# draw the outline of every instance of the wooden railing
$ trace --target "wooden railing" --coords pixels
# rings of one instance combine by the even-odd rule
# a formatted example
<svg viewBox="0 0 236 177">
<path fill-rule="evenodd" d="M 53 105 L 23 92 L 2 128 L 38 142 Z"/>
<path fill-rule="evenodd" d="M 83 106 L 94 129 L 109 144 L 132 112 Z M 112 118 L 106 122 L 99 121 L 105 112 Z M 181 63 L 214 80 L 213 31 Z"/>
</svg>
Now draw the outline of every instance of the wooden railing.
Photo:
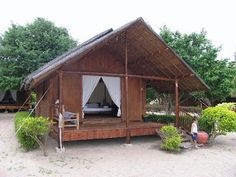
<svg viewBox="0 0 236 177">
<path fill-rule="evenodd" d="M 180 127 L 185 129 L 185 130 L 190 132 L 191 131 L 191 127 L 193 120 L 194 117 L 192 115 L 185 111 L 181 109 L 180 110 Z"/>
</svg>

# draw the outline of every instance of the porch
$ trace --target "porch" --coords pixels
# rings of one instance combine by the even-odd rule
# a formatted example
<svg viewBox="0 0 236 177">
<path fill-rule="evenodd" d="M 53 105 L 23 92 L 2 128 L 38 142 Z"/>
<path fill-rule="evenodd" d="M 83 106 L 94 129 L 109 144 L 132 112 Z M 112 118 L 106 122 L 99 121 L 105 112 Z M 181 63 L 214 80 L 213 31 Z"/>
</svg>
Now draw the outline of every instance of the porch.
<svg viewBox="0 0 236 177">
<path fill-rule="evenodd" d="M 117 138 L 124 137 L 129 138 L 125 140 L 128 141 L 130 137 L 139 136 L 152 135 L 156 134 L 156 129 L 160 129 L 163 125 L 163 124 L 153 122 L 131 121 L 128 124 L 128 126 L 126 126 L 126 122 L 122 121 L 121 118 L 105 117 L 104 118 L 90 117 L 91 118 L 84 119 L 83 122 L 79 123 L 79 125 L 77 125 L 76 119 L 72 120 L 76 122 L 70 123 L 65 123 L 64 127 L 62 131 L 62 138 L 64 142 L 66 141 L 89 140 L 94 139 L 98 139 Z M 52 131 L 52 136 L 57 139 L 59 134 L 58 131 L 58 126 L 56 122 L 53 126 Z"/>
</svg>

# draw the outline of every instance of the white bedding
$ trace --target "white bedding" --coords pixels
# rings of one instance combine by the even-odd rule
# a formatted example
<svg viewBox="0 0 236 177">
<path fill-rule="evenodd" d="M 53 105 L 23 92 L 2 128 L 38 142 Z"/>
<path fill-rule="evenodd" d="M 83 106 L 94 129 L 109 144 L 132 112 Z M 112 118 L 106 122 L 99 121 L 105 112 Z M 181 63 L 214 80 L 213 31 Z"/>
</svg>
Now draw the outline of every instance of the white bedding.
<svg viewBox="0 0 236 177">
<path fill-rule="evenodd" d="M 110 107 L 106 108 L 102 107 L 103 108 L 86 108 L 85 106 L 84 111 L 84 113 L 96 113 L 111 112 L 112 110 L 112 108 L 108 108 Z"/>
</svg>

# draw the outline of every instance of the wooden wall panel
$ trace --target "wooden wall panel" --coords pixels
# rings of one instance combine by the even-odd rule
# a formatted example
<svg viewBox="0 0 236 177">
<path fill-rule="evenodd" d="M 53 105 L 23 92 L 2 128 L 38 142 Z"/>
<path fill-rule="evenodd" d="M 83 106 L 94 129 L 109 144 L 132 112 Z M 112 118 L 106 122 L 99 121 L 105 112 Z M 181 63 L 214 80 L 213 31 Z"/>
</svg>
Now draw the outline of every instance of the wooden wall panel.
<svg viewBox="0 0 236 177">
<path fill-rule="evenodd" d="M 52 91 L 52 103 L 54 104 L 55 103 L 58 98 L 59 100 L 59 77 L 57 72 L 52 78 L 50 81 L 51 83 L 52 81 L 52 87 L 51 85 L 52 89 L 51 87 Z"/>
<path fill-rule="evenodd" d="M 49 101 L 49 93 L 48 91 L 42 99 L 42 97 L 47 90 L 49 86 L 49 83 L 47 79 L 46 81 L 45 81 L 39 85 L 36 89 L 37 99 L 36 98 L 37 102 L 36 105 L 39 102 L 38 106 L 36 108 L 36 116 L 40 116 L 49 117 L 50 115 L 50 111 L 49 106 L 50 108 Z M 40 98 L 41 100 L 39 103 Z"/>
<path fill-rule="evenodd" d="M 63 100 L 62 103 L 63 103 L 65 107 L 65 111 L 75 112 L 80 112 L 81 100 L 80 92 L 82 79 L 81 80 L 81 76 L 78 74 L 73 74 L 63 73 L 62 80 L 62 88 L 63 86 L 62 93 Z"/>
<path fill-rule="evenodd" d="M 121 63 L 122 60 L 118 58 L 114 55 L 107 51 L 106 49 L 102 48 L 99 50 L 95 51 L 89 55 L 88 55 L 85 57 L 75 61 L 73 63 L 69 63 L 61 68 L 63 69 L 61 70 L 68 71 L 95 72 L 114 73 L 124 73 L 124 67 Z"/>
<path fill-rule="evenodd" d="M 129 78 L 128 81 L 128 119 L 131 121 L 141 121 L 142 119 L 142 111 L 141 106 L 142 108 L 141 98 L 142 94 L 141 93 L 141 85 L 140 83 L 142 80 L 138 78 Z"/>
<path fill-rule="evenodd" d="M 59 79 L 57 71 L 55 74 L 53 74 L 49 81 L 50 88 L 49 91 L 49 100 L 48 98 L 49 104 L 49 115 L 51 119 L 51 121 L 54 115 L 55 113 L 56 115 L 55 104 L 56 100 L 60 99 L 59 98 Z"/>
</svg>

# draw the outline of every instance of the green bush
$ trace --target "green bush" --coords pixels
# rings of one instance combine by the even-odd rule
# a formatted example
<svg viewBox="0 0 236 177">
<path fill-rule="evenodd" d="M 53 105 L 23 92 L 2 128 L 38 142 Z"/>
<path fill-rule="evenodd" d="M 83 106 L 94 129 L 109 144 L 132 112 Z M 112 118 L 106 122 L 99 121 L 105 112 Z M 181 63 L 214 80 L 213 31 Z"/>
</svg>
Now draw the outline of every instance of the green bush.
<svg viewBox="0 0 236 177">
<path fill-rule="evenodd" d="M 20 112 L 16 114 L 15 125 L 15 126 L 17 133 L 17 137 L 19 141 L 19 142 L 24 149 L 28 151 L 38 147 L 39 145 L 41 146 L 42 145 L 41 142 L 45 135 L 47 135 L 49 131 L 49 120 L 43 117 L 28 117 L 28 113 L 26 112 Z"/>
<path fill-rule="evenodd" d="M 35 105 L 37 101 L 36 93 L 34 92 L 32 92 L 31 95 L 31 106 L 34 107 L 35 107 Z"/>
<path fill-rule="evenodd" d="M 166 124 L 175 123 L 176 118 L 175 115 L 160 115 L 152 114 L 149 114 L 145 115 L 143 119 L 145 123 L 146 122 L 154 122 Z M 189 130 L 191 129 L 192 119 L 191 117 L 187 116 L 181 116 L 179 117 L 180 119 L 180 126 L 185 128 Z"/>
<path fill-rule="evenodd" d="M 180 150 L 180 146 L 182 139 L 180 136 L 174 136 L 176 137 L 171 137 L 164 140 L 164 142 L 161 146 L 162 149 L 169 151 L 178 151 Z"/>
<path fill-rule="evenodd" d="M 175 115 L 160 115 L 152 114 L 148 114 L 144 116 L 144 121 L 147 122 L 155 122 L 168 124 L 170 123 L 174 123 L 175 121 Z"/>
<path fill-rule="evenodd" d="M 162 149 L 169 151 L 178 151 L 180 150 L 180 146 L 182 139 L 182 138 L 179 133 L 176 127 L 172 126 L 163 126 L 160 131 L 161 131 L 161 134 L 162 132 L 164 138 L 163 143 L 161 146 Z"/>
<path fill-rule="evenodd" d="M 163 126 L 160 131 L 161 131 L 161 132 L 165 138 L 168 138 L 173 137 L 178 135 L 178 131 L 176 127 L 172 126 Z"/>
<path fill-rule="evenodd" d="M 232 111 L 236 110 L 236 103 L 232 102 L 228 102 L 230 103 L 222 103 L 217 105 L 216 107 L 222 107 Z"/>
<path fill-rule="evenodd" d="M 24 118 L 28 117 L 29 113 L 30 112 L 21 111 L 23 112 L 17 112 L 15 116 L 15 128 L 17 132 L 18 126 L 19 125 L 21 120 Z"/>
<path fill-rule="evenodd" d="M 236 131 L 236 113 L 232 111 L 231 111 L 226 108 L 222 106 L 218 106 L 214 107 L 210 107 L 204 110 L 203 109 L 202 115 L 199 120 L 199 126 L 200 130 L 202 130 L 208 133 L 212 140 L 213 140 L 219 135 L 224 135 L 228 132 L 232 132 Z"/>
</svg>

